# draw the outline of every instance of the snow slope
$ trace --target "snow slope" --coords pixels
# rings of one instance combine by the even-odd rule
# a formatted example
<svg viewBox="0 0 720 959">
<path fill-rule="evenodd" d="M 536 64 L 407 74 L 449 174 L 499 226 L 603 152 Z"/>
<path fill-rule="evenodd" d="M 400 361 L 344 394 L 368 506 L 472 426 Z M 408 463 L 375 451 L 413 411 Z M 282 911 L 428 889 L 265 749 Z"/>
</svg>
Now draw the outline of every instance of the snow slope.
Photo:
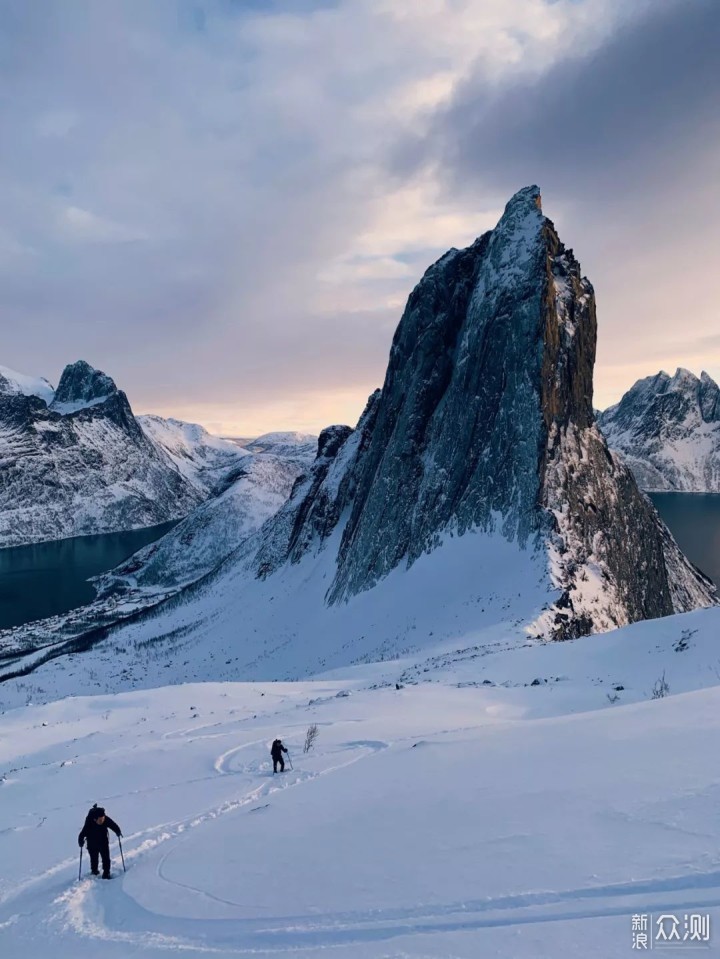
<svg viewBox="0 0 720 959">
<path fill-rule="evenodd" d="M 186 480 L 204 495 L 216 494 L 222 491 L 239 472 L 242 461 L 249 453 L 230 441 L 208 433 L 202 426 L 170 418 L 166 419 L 159 416 L 147 414 L 136 417 L 140 426 L 151 441 L 166 453 Z"/>
<path fill-rule="evenodd" d="M 34 396 L 41 399 L 49 405 L 53 401 L 55 392 L 51 384 L 44 377 L 33 377 L 15 371 L 0 365 L 0 393 L 10 394 L 17 393 L 27 396 Z"/>
<path fill-rule="evenodd" d="M 433 680 L 414 685 L 406 663 L 376 663 L 309 682 L 189 685 L 16 708 L 0 716 L 0 954 L 25 959 L 51 953 L 55 959 L 142 956 L 334 955 L 341 959 L 564 959 L 606 959 L 631 954 L 633 914 L 710 913 L 714 948 L 720 931 L 719 783 L 713 758 L 720 745 L 719 612 L 710 610 L 632 626 L 613 634 L 527 648 L 493 648 L 480 663 L 490 685 L 467 685 L 461 662 L 422 675 Z M 113 842 L 115 880 L 109 883 L 86 876 L 79 883 L 76 837 L 88 807 L 97 800 L 124 829 L 125 874 Z M 273 778 L 267 747 L 280 734 L 290 748 L 294 769 Z M 652 701 L 651 686 L 664 670 L 672 696 Z M 315 749 L 305 757 L 301 745 L 310 722 L 320 727 Z"/>
<path fill-rule="evenodd" d="M 720 492 L 720 388 L 704 370 L 699 378 L 687 370 L 679 368 L 671 378 L 665 371 L 637 381 L 618 403 L 599 415 L 599 423 L 611 447 L 619 452 L 633 471 L 640 486 L 650 491 Z"/>
<path fill-rule="evenodd" d="M 95 578 L 93 582 L 101 597 L 120 592 L 125 595 L 168 593 L 191 583 L 212 571 L 280 509 L 288 497 L 296 480 L 311 465 L 306 457 L 246 453 L 235 468 L 238 475 L 224 492 L 207 500 L 162 538 L 136 553 L 119 567 Z"/>
</svg>

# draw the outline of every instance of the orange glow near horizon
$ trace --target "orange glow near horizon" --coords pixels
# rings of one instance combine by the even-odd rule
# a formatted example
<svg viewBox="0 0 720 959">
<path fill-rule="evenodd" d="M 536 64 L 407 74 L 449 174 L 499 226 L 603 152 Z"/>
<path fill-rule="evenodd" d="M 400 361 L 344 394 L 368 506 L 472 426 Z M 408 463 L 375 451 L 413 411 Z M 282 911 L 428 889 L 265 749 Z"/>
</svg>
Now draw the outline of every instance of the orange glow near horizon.
<svg viewBox="0 0 720 959">
<path fill-rule="evenodd" d="M 214 435 L 251 438 L 273 431 L 295 431 L 317 435 L 325 427 L 336 424 L 356 425 L 369 396 L 378 386 L 368 385 L 345 390 L 304 392 L 295 397 L 254 405 L 246 403 L 241 406 L 219 403 L 156 405 L 152 408 L 143 407 L 137 411 L 200 424 Z"/>
</svg>

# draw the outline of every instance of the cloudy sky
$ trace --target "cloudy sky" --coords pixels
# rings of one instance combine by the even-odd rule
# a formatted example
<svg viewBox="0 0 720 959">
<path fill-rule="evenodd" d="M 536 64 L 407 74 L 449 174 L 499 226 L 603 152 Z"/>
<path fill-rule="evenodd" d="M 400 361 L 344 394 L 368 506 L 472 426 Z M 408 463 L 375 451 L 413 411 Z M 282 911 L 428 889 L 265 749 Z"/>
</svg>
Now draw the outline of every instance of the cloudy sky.
<svg viewBox="0 0 720 959">
<path fill-rule="evenodd" d="M 332 422 L 355 422 L 369 392 L 382 382 L 390 341 L 407 296 L 425 268 L 450 246 L 464 246 L 495 223 L 508 196 L 529 182 L 541 185 L 544 208 L 596 287 L 599 321 L 596 405 L 612 403 L 637 377 L 682 365 L 720 377 L 720 109 L 720 3 L 713 0 L 251 0 L 0 0 L 0 364 L 57 381 L 64 364 L 81 357 L 112 374 L 136 408 L 201 422 L 213 431 L 244 436 L 282 427 L 313 431 Z"/>
</svg>

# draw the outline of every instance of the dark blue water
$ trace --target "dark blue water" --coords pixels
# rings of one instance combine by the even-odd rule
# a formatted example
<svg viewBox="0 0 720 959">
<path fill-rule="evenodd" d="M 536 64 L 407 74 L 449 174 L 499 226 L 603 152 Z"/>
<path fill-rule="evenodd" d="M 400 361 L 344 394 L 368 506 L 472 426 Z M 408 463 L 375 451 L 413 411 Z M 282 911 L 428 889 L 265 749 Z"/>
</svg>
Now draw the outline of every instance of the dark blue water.
<svg viewBox="0 0 720 959">
<path fill-rule="evenodd" d="M 76 608 L 91 601 L 95 594 L 87 579 L 116 566 L 142 547 L 156 540 L 176 524 L 171 522 L 139 530 L 81 537 L 0 550 L 0 629 L 18 625 Z"/>
<path fill-rule="evenodd" d="M 76 538 L 9 549 L 0 550 L 0 628 L 18 625 L 83 606 L 94 598 L 94 591 L 86 579 L 117 566 L 137 550 L 157 539 L 174 526 L 173 522 L 133 531 Z M 683 550 L 690 559 L 718 584 L 720 584 L 720 494 L 653 493 L 651 499 Z"/>
<path fill-rule="evenodd" d="M 660 515 L 689 559 L 714 581 L 716 585 L 720 585 L 720 494 L 654 493 L 649 495 Z"/>
</svg>

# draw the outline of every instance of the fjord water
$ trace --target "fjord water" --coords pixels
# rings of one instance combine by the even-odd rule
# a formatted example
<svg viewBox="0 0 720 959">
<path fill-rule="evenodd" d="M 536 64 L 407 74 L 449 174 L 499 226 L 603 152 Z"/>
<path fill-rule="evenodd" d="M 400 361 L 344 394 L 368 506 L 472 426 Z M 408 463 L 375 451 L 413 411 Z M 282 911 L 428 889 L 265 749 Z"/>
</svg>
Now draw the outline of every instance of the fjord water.
<svg viewBox="0 0 720 959">
<path fill-rule="evenodd" d="M 690 560 L 712 579 L 716 585 L 720 585 L 720 493 L 692 493 L 661 492 L 649 494 L 661 517 L 673 534 L 680 547 Z"/>
<path fill-rule="evenodd" d="M 88 578 L 110 569 L 122 562 L 136 551 L 158 539 L 174 526 L 174 521 L 143 529 L 72 538 L 0 550 L 0 629 L 19 625 L 76 608 L 91 601 L 95 594 Z"/>
<path fill-rule="evenodd" d="M 94 599 L 94 591 L 87 579 L 112 568 L 146 545 L 158 539 L 176 524 L 171 522 L 145 529 L 75 538 L 0 550 L 0 629 L 15 626 L 82 606 Z M 686 555 L 716 583 L 720 585 L 720 494 L 652 493 L 651 499 Z"/>
</svg>

